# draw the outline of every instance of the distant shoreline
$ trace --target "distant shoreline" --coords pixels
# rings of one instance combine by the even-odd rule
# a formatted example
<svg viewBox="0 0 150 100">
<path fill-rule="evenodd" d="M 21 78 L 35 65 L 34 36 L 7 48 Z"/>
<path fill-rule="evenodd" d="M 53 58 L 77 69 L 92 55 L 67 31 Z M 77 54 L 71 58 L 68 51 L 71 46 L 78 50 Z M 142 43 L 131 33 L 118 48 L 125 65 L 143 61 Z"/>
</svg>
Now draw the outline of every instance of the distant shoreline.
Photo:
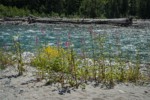
<svg viewBox="0 0 150 100">
<path fill-rule="evenodd" d="M 81 18 L 46 18 L 34 17 L 30 16 L 32 17 L 17 17 L 11 18 L 13 17 L 8 17 L 0 18 L 0 25 L 25 25 L 42 24 L 58 24 L 62 25 L 60 24 L 71 25 L 69 24 L 76 25 L 93 25 L 91 24 L 98 25 L 106 25 L 121 26 L 126 27 L 131 26 L 139 28 L 144 28 L 142 27 L 150 26 L 150 19 L 132 19 L 132 21 L 128 21 L 128 18 L 124 18 L 108 19 L 99 19 L 85 18 L 87 19 Z"/>
</svg>

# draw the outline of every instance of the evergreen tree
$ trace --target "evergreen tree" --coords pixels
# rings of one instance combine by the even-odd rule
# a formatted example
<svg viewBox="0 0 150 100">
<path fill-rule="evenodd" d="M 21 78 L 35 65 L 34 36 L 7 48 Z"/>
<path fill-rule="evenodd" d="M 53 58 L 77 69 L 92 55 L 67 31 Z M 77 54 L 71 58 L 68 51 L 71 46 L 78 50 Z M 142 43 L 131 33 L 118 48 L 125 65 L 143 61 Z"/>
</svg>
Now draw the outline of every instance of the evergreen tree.
<svg viewBox="0 0 150 100">
<path fill-rule="evenodd" d="M 138 15 L 137 14 L 137 0 L 129 0 L 129 15 L 134 16 Z"/>
<path fill-rule="evenodd" d="M 150 0 L 139 0 L 138 14 L 140 18 L 150 18 Z"/>
<path fill-rule="evenodd" d="M 9 15 L 14 16 L 20 14 L 17 12 L 22 11 L 22 12 L 27 11 L 25 14 L 25 15 L 29 15 L 27 13 L 31 12 L 32 14 L 43 15 L 53 15 L 55 12 L 59 17 L 61 14 L 65 14 L 66 16 L 75 15 L 79 15 L 82 17 L 88 17 L 95 18 L 99 17 L 114 18 L 132 16 L 136 16 L 139 18 L 150 18 L 150 0 L 0 0 L 1 10 L 0 16 Z M 9 14 L 7 14 L 7 11 L 9 11 Z M 11 8 L 13 9 L 9 10 L 7 10 Z M 24 13 L 20 13 L 21 15 Z M 23 10 L 18 10 L 21 9 Z"/>
<path fill-rule="evenodd" d="M 128 13 L 128 6 L 129 8 L 128 4 L 128 0 L 121 0 L 121 7 L 120 11 L 121 17 L 126 17 Z"/>
<path fill-rule="evenodd" d="M 83 0 L 66 0 L 65 5 L 65 14 L 68 15 L 72 15 L 79 14 L 79 8 L 82 1 Z"/>
</svg>

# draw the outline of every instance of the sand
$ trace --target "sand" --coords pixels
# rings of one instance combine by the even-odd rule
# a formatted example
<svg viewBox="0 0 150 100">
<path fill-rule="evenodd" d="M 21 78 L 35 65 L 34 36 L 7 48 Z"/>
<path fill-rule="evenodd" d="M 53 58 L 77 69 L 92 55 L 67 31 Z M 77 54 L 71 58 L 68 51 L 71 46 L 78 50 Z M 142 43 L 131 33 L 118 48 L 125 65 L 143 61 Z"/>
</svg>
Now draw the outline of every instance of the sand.
<svg viewBox="0 0 150 100">
<path fill-rule="evenodd" d="M 79 89 L 69 88 L 67 92 L 65 93 L 61 93 L 62 89 L 58 89 L 57 86 L 58 85 L 50 85 L 46 86 L 44 85 L 46 81 L 45 80 L 39 81 L 36 80 L 36 78 L 35 74 L 37 70 L 36 69 L 32 67 L 26 66 L 26 71 L 23 76 L 16 77 L 17 73 L 16 69 L 13 67 L 9 67 L 4 70 L 0 71 L 0 100 L 150 100 L 150 83 L 140 86 L 138 84 L 137 86 L 131 83 L 125 83 L 115 84 L 115 87 L 112 89 L 108 89 L 100 85 L 96 87 L 93 86 L 93 83 L 88 83 L 90 84 L 85 86 L 87 87 L 85 89 L 77 88 Z"/>
</svg>

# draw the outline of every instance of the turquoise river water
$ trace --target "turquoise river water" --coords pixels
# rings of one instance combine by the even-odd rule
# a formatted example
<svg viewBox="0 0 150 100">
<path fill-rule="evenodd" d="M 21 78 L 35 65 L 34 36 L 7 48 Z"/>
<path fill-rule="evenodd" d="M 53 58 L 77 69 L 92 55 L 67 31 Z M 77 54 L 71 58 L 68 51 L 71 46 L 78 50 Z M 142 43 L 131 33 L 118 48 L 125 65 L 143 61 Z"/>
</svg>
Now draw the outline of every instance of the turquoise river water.
<svg viewBox="0 0 150 100">
<path fill-rule="evenodd" d="M 139 28 L 131 27 L 124 27 L 97 25 L 92 25 L 91 29 L 90 25 L 79 25 L 81 26 L 75 25 L 48 25 L 36 24 L 34 25 L 0 25 L 0 48 L 7 49 L 5 50 L 10 50 L 12 47 L 14 42 L 13 41 L 14 36 L 19 36 L 19 40 L 21 45 L 22 50 L 25 51 L 35 52 L 35 50 L 39 47 L 47 45 L 57 46 L 59 43 L 59 46 L 66 47 L 66 44 L 71 42 L 74 46 L 74 50 L 78 53 L 80 54 L 82 48 L 84 47 L 85 52 L 89 53 L 90 54 L 95 47 L 95 52 L 99 50 L 97 46 L 96 37 L 105 37 L 104 42 L 105 40 L 104 47 L 105 52 L 110 52 L 114 55 L 117 51 L 118 53 L 117 49 L 116 44 L 120 44 L 119 47 L 122 52 L 122 55 L 126 55 L 130 56 L 130 60 L 131 59 L 137 58 L 136 57 L 137 50 L 139 55 L 142 62 L 149 62 L 150 60 L 150 27 L 146 26 L 146 27 Z M 92 32 L 92 36 L 91 38 L 90 29 Z"/>
</svg>

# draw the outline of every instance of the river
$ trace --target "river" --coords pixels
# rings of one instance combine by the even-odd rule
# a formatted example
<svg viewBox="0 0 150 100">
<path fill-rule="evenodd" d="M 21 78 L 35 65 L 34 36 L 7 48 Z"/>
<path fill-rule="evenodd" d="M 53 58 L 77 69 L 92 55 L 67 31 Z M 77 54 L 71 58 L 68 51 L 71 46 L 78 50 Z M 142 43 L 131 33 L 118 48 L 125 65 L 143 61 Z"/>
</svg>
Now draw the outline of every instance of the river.
<svg viewBox="0 0 150 100">
<path fill-rule="evenodd" d="M 128 55 L 130 59 L 134 59 L 136 58 L 136 54 L 138 53 L 142 62 L 149 62 L 150 60 L 150 27 L 146 26 L 141 28 L 133 27 L 125 27 L 106 25 L 74 25 L 70 24 L 66 25 L 60 24 L 54 24 L 50 25 L 46 24 L 35 24 L 31 25 L 0 25 L 0 47 L 6 50 L 11 50 L 14 44 L 13 40 L 14 36 L 19 36 L 19 41 L 21 45 L 22 51 L 27 51 L 34 52 L 39 48 L 43 46 L 51 45 L 52 46 L 58 46 L 58 45 L 64 48 L 65 48 L 67 43 L 74 45 L 73 47 L 75 51 L 79 54 L 80 54 L 84 47 L 85 52 L 86 52 L 92 55 L 92 50 L 96 50 L 94 51 L 96 52 L 101 50 L 97 47 L 99 43 L 96 38 L 105 38 L 103 42 L 104 42 L 104 52 L 114 54 L 118 52 L 118 48 L 119 46 L 121 52 L 122 52 L 123 57 L 126 57 Z"/>
</svg>

